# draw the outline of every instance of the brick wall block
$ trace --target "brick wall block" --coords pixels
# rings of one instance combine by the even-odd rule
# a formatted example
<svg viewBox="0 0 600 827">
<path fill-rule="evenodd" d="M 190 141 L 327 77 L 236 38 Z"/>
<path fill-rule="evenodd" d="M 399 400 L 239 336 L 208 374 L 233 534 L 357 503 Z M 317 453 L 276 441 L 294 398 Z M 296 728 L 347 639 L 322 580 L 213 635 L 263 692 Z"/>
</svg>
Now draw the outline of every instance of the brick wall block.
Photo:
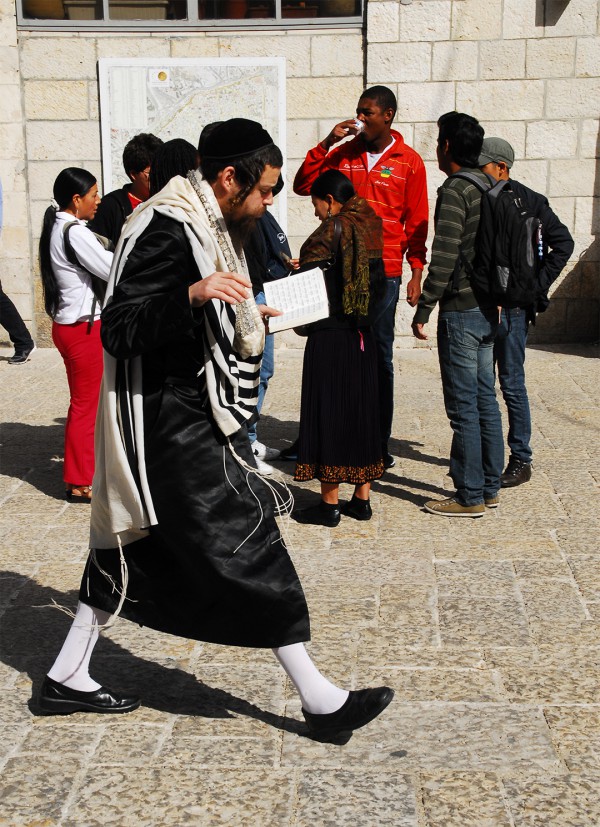
<svg viewBox="0 0 600 827">
<path fill-rule="evenodd" d="M 527 158 L 571 158 L 577 156 L 578 134 L 578 125 L 576 121 L 538 121 L 527 124 L 527 131 L 526 154 Z"/>
<path fill-rule="evenodd" d="M 583 36 L 595 32 L 598 24 L 598 9 L 597 0 L 572 0 L 568 3 L 546 3 L 546 25 L 544 29 L 544 37 Z"/>
<path fill-rule="evenodd" d="M 574 196 L 578 197 L 600 195 L 600 181 L 597 176 L 596 161 L 591 160 L 556 160 L 550 161 L 550 196 Z"/>
<path fill-rule="evenodd" d="M 59 121 L 53 122 L 33 121 L 28 123 L 26 127 L 27 143 L 27 152 L 30 160 L 63 160 L 67 162 L 65 166 L 73 164 L 73 156 L 75 152 L 81 152 L 84 147 L 87 157 L 100 160 L 100 141 L 99 126 L 97 122 L 83 121 L 78 122 L 68 121 Z M 73 134 L 77 135 L 77 146 L 74 147 Z"/>
<path fill-rule="evenodd" d="M 58 161 L 30 161 L 28 167 L 30 180 L 35 182 L 35 191 L 38 196 L 47 196 L 48 200 L 48 205 L 52 196 L 53 185 L 56 178 L 61 171 L 68 165 L 77 166 L 83 166 L 77 161 L 73 160 L 66 164 L 64 160 Z"/>
<path fill-rule="evenodd" d="M 170 43 L 171 57 L 187 58 L 190 57 L 217 57 L 219 54 L 219 39 L 215 37 L 207 37 L 195 32 L 193 36 L 174 36 L 170 38 Z"/>
<path fill-rule="evenodd" d="M 599 325 L 599 302 L 585 298 L 580 298 L 568 302 L 566 310 L 566 332 L 571 342 L 575 336 L 578 341 L 596 341 L 600 332 Z"/>
<path fill-rule="evenodd" d="M 284 36 L 286 35 L 275 36 L 265 33 L 264 35 L 234 36 L 219 36 L 219 57 L 266 57 L 281 56 L 286 58 L 286 77 L 311 77 L 311 49 L 312 39 L 309 34 Z M 360 44 L 358 50 L 360 54 Z"/>
<path fill-rule="evenodd" d="M 436 121 L 440 115 L 456 108 L 455 87 L 453 82 L 438 82 L 436 83 L 408 83 L 402 84 L 398 101 L 398 116 L 400 120 L 406 120 L 416 123 Z"/>
<path fill-rule="evenodd" d="M 525 185 L 543 194 L 547 194 L 548 186 L 548 163 L 544 160 L 519 160 L 514 167 L 515 178 Z"/>
<path fill-rule="evenodd" d="M 447 177 L 446 174 L 439 170 L 437 160 L 435 161 L 426 161 L 425 164 L 427 179 L 428 195 L 432 211 L 437 195 L 437 191 Z"/>
<path fill-rule="evenodd" d="M 312 120 L 292 120 L 287 122 L 287 152 L 288 158 L 304 159 L 306 152 L 324 138 L 326 134 L 321 134 L 316 121 Z"/>
<path fill-rule="evenodd" d="M 24 78 L 55 79 L 72 79 L 76 80 L 96 78 L 96 50 L 94 41 L 86 38 L 78 38 L 72 35 L 68 37 L 42 37 L 24 36 L 21 42 L 21 71 Z"/>
<path fill-rule="evenodd" d="M 600 296 L 600 275 L 598 263 L 590 261 L 580 263 L 580 294 L 582 298 L 599 300 Z"/>
<path fill-rule="evenodd" d="M 0 161 L 0 180 L 2 181 L 4 198 L 5 210 L 6 211 L 9 198 L 12 193 L 20 193 L 25 192 L 26 177 L 25 176 L 25 162 L 23 158 L 17 159 L 8 159 L 2 158 Z M 8 220 L 5 213 L 4 221 Z"/>
<path fill-rule="evenodd" d="M 414 41 L 427 43 L 437 40 L 448 40 L 451 36 L 451 10 L 452 4 L 447 0 L 414 0 L 410 6 L 400 6 L 400 40 L 404 42 Z"/>
<path fill-rule="evenodd" d="M 481 119 L 481 124 L 484 128 L 486 137 L 500 137 L 509 142 L 512 146 L 515 152 L 516 159 L 524 158 L 525 154 L 526 124 L 521 121 L 505 121 L 485 120 Z"/>
<path fill-rule="evenodd" d="M 3 159 L 8 160 L 19 160 L 23 158 L 25 153 L 22 124 L 20 120 L 17 123 L 5 124 L 0 123 L 0 143 Z"/>
<path fill-rule="evenodd" d="M 105 37 L 99 37 L 97 43 L 98 58 L 119 58 L 123 57 L 132 58 L 142 57 L 151 58 L 170 57 L 169 39 L 164 37 L 146 36 L 137 37 L 109 35 Z"/>
<path fill-rule="evenodd" d="M 480 42 L 480 79 L 485 80 L 524 78 L 525 73 L 526 40 L 498 40 Z"/>
<path fill-rule="evenodd" d="M 454 2 L 452 9 L 452 21 L 451 38 L 458 40 L 496 40 L 502 36 L 502 0 L 468 0 L 468 2 Z"/>
<path fill-rule="evenodd" d="M 587 119 L 582 122 L 581 133 L 580 156 L 586 158 L 595 158 L 600 156 L 600 121 L 597 119 Z"/>
<path fill-rule="evenodd" d="M 478 46 L 477 42 L 459 41 L 433 43 L 432 68 L 432 80 L 437 81 L 460 80 L 476 80 L 478 76 Z"/>
<path fill-rule="evenodd" d="M 578 234 L 596 234 L 600 233 L 600 198 L 596 197 L 578 197 L 574 199 L 575 201 L 575 216 L 574 231 Z"/>
<path fill-rule="evenodd" d="M 32 297 L 30 293 L 17 293 L 13 292 L 10 297 L 26 325 L 31 327 L 32 313 Z"/>
<path fill-rule="evenodd" d="M 314 215 L 314 210 L 310 197 L 293 196 L 288 198 L 288 233 L 289 237 L 294 239 L 294 244 L 290 243 L 293 251 L 299 252 L 300 246 L 303 242 L 318 226 L 318 222 Z"/>
<path fill-rule="evenodd" d="M 382 42 L 396 42 L 399 38 L 399 6 L 398 2 L 368 2 L 367 9 L 368 18 L 367 27 L 369 42 L 373 43 Z"/>
<path fill-rule="evenodd" d="M 2 274 L 2 286 L 4 291 L 12 298 L 16 295 L 30 296 L 31 292 L 31 270 L 29 258 L 15 258 L 4 255 L 0 257 L 0 266 Z"/>
<path fill-rule="evenodd" d="M 26 81 L 24 85 L 25 114 L 28 120 L 85 120 L 89 117 L 88 94 L 88 86 L 92 84 L 86 80 L 80 81 Z"/>
<path fill-rule="evenodd" d="M 457 82 L 456 98 L 457 110 L 474 113 L 479 120 L 493 120 L 497 118 L 499 106 L 503 107 L 510 105 L 510 118 L 517 120 L 521 119 L 528 120 L 542 117 L 544 100 L 544 82 L 540 81 L 511 80 L 495 81 L 490 80 L 483 82 Z"/>
<path fill-rule="evenodd" d="M 0 86 L 0 122 L 5 124 L 20 123 L 22 118 L 22 111 L 20 86 L 16 84 L 2 84 Z"/>
<path fill-rule="evenodd" d="M 502 20 L 502 34 L 505 39 L 526 38 L 538 38 L 542 36 L 543 29 L 537 24 L 538 18 L 538 10 L 541 4 L 536 0 L 504 0 L 504 6 Z"/>
<path fill-rule="evenodd" d="M 543 39 L 537 40 L 531 39 L 527 41 L 526 68 L 526 77 L 533 78 L 567 77 L 573 75 L 575 60 L 575 40 L 567 38 L 557 38 L 555 39 Z"/>
<path fill-rule="evenodd" d="M 5 83 L 19 83 L 19 57 L 18 50 L 16 45 L 0 44 L 0 75 Z"/>
<path fill-rule="evenodd" d="M 414 147 L 414 138 L 415 128 L 414 124 L 405 122 L 394 121 L 392 125 L 393 129 L 397 130 L 403 137 L 406 143 L 413 147 Z"/>
<path fill-rule="evenodd" d="M 567 226 L 571 233 L 574 232 L 575 220 L 575 211 L 576 199 L 573 197 L 553 197 L 549 202 L 552 209 L 563 223 Z"/>
<path fill-rule="evenodd" d="M 437 144 L 438 128 L 436 123 L 429 123 L 425 124 L 417 124 L 415 127 L 415 132 L 412 146 L 421 156 L 425 161 L 436 162 L 436 148 Z"/>
<path fill-rule="evenodd" d="M 12 199 L 11 204 L 11 210 L 14 207 L 17 213 L 21 213 L 24 223 L 20 226 L 4 226 L 2 232 L 2 243 L 3 253 L 6 257 L 15 259 L 24 257 L 28 248 L 29 236 L 26 223 L 27 215 L 24 203 L 17 211 L 17 199 Z"/>
<path fill-rule="evenodd" d="M 370 46 L 367 83 L 376 82 L 372 79 L 388 78 L 392 82 L 400 83 L 422 81 L 428 81 L 431 73 L 431 48 L 429 44 L 417 43 L 392 43 Z"/>
<path fill-rule="evenodd" d="M 566 112 L 572 118 L 598 117 L 598 101 L 600 97 L 600 78 L 577 78 L 568 80 L 547 80 L 547 89 L 546 118 L 563 118 Z"/>
<path fill-rule="evenodd" d="M 335 118 L 337 123 L 355 111 L 356 104 L 363 89 L 362 78 L 358 76 L 350 78 L 319 78 L 307 83 L 305 79 L 289 78 L 287 85 L 287 111 L 289 117 L 300 118 Z"/>
<path fill-rule="evenodd" d="M 96 81 L 92 82 L 88 81 L 87 97 L 88 101 L 88 118 L 91 120 L 99 121 L 100 118 L 99 113 L 99 96 L 98 85 Z"/>
<path fill-rule="evenodd" d="M 311 63 L 310 74 L 313 78 L 323 76 L 338 76 L 343 77 L 358 76 L 362 79 L 363 72 L 362 49 L 362 36 L 358 34 L 338 34 L 336 35 L 323 35 L 311 38 Z"/>
<path fill-rule="evenodd" d="M 584 77 L 598 77 L 600 74 L 600 49 L 597 37 L 587 37 L 577 39 L 576 64 L 576 75 Z"/>
<path fill-rule="evenodd" d="M 3 184 L 3 211 L 2 248 L 7 255 L 18 257 L 19 253 L 14 251 L 9 252 L 5 242 L 5 235 L 12 227 L 27 232 L 28 214 L 28 202 L 24 191 L 17 191 L 4 190 L 4 182 Z"/>
</svg>

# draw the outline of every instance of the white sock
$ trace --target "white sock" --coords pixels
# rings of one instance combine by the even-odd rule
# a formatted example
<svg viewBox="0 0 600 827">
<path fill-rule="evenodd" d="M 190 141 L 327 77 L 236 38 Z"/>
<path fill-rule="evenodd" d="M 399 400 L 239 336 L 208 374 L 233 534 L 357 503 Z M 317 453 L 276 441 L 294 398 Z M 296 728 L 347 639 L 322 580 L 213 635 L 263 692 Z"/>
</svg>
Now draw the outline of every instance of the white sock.
<svg viewBox="0 0 600 827">
<path fill-rule="evenodd" d="M 48 673 L 48 677 L 72 689 L 80 691 L 94 691 L 101 686 L 89 676 L 89 665 L 92 653 L 99 636 L 98 626 L 106 623 L 111 614 L 79 602 L 76 615 L 59 654 L 54 664 Z"/>
<path fill-rule="evenodd" d="M 310 658 L 303 643 L 297 643 L 273 649 L 275 655 L 295 686 L 301 699 L 303 709 L 310 713 L 317 714 L 326 714 L 337 711 L 347 700 L 349 693 L 328 681 L 318 670 Z"/>
</svg>

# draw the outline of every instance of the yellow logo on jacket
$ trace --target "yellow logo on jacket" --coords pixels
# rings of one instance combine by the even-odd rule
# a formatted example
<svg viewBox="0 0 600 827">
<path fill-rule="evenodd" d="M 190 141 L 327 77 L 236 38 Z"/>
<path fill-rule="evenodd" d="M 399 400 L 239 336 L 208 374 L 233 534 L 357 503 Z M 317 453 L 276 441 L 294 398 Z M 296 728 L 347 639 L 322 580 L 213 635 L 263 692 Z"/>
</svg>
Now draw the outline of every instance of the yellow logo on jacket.
<svg viewBox="0 0 600 827">
<path fill-rule="evenodd" d="M 392 172 L 392 168 L 383 166 L 380 172 L 380 177 L 383 178 L 387 179 L 387 178 L 391 177 Z"/>
</svg>

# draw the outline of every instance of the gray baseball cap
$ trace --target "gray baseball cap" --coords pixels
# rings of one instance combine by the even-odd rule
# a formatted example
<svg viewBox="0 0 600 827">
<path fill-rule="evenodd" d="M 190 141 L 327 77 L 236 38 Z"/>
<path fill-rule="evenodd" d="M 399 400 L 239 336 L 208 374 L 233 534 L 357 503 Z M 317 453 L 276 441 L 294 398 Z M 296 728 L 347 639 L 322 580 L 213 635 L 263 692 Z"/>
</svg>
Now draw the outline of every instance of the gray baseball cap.
<svg viewBox="0 0 600 827">
<path fill-rule="evenodd" d="M 506 141 L 500 138 L 494 137 L 483 139 L 481 152 L 478 161 L 478 167 L 482 167 L 489 163 L 495 163 L 501 161 L 505 163 L 510 170 L 514 162 L 514 151 L 511 145 Z"/>
</svg>

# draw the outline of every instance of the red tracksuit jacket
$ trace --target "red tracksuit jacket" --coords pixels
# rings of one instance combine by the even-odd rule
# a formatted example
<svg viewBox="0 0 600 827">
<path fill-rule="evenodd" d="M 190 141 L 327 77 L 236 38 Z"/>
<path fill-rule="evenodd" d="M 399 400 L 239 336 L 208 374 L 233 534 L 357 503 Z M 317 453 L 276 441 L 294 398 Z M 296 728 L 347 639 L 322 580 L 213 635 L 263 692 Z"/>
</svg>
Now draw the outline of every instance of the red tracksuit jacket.
<svg viewBox="0 0 600 827">
<path fill-rule="evenodd" d="M 310 150 L 295 177 L 293 190 L 300 195 L 309 195 L 311 185 L 319 175 L 329 169 L 338 169 L 351 180 L 358 195 L 364 198 L 381 218 L 383 225 L 385 271 L 388 277 L 400 276 L 402 272 L 402 263 L 405 253 L 411 269 L 424 267 L 426 262 L 426 243 L 429 215 L 425 166 L 419 154 L 407 145 L 399 132 L 390 130 L 395 142 L 382 156 L 372 170 L 368 173 L 368 160 L 362 139 L 358 136 L 327 153 L 321 144 Z"/>
</svg>

